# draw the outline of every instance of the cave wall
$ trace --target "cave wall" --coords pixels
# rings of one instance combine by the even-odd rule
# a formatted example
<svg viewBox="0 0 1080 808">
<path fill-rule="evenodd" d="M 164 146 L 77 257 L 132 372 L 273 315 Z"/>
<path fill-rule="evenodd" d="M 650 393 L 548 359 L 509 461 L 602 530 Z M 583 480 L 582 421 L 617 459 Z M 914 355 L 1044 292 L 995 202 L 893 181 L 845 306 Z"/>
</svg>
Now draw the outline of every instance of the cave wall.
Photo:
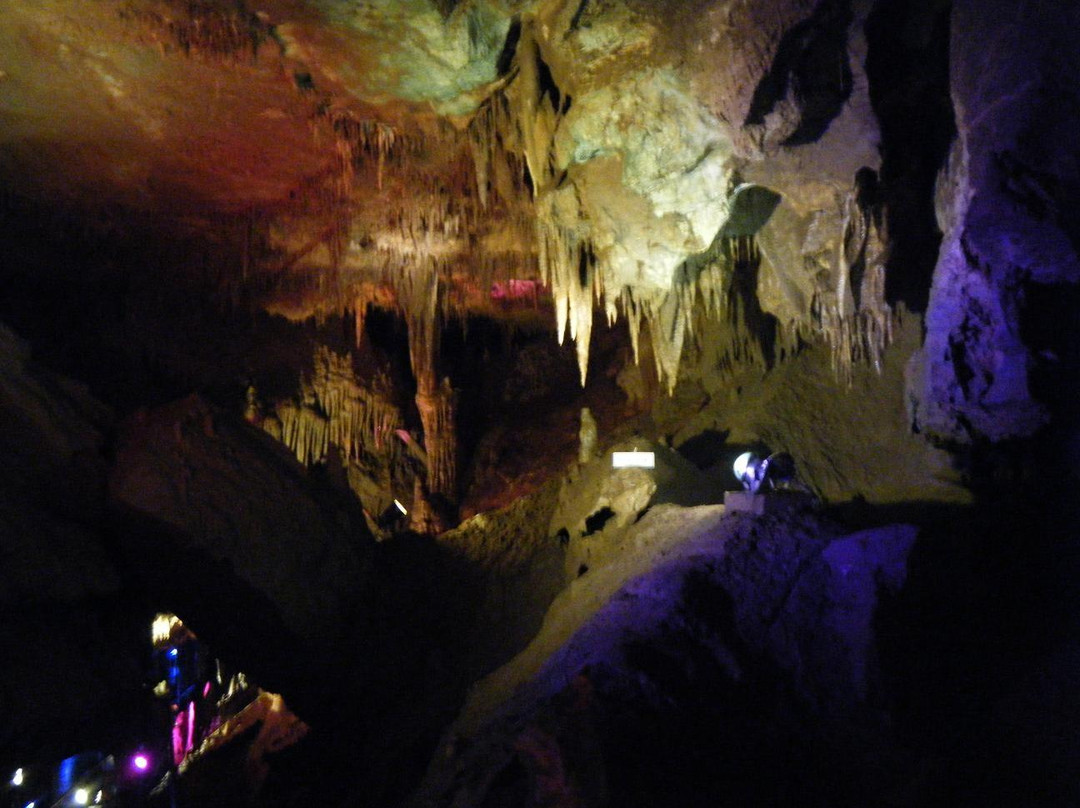
<svg viewBox="0 0 1080 808">
<path fill-rule="evenodd" d="M 1028 294 L 1043 287 L 1068 289 L 1080 280 L 1077 232 L 1069 208 L 1078 189 L 1077 150 L 1071 134 L 1079 91 L 1076 56 L 1077 10 L 1068 3 L 1021 7 L 1018 14 L 1006 6 L 955 2 L 950 47 L 950 85 L 959 133 L 937 184 L 937 212 L 944 236 L 927 310 L 925 345 L 910 369 L 916 426 L 935 438 L 965 442 L 1031 436 L 1051 414 L 1030 388 L 1029 376 L 1056 365 L 1063 381 L 1076 371 L 1053 350 L 1039 352 L 1025 342 L 1022 320 L 1044 316 L 1029 310 Z"/>
<path fill-rule="evenodd" d="M 1075 142 L 1080 18 L 1070 3 L 984 5 L 964 0 L 906 17 L 898 2 L 441 3 L 270 3 L 262 16 L 179 3 L 100 3 L 53 17 L 16 2 L 0 8 L 0 34 L 13 65 L 0 64 L 0 101 L 15 123 L 0 132 L 0 174 L 17 201 L 5 199 L 4 311 L 19 317 L 55 357 L 77 350 L 82 371 L 110 377 L 111 400 L 127 410 L 191 388 L 243 389 L 250 356 L 284 396 L 326 343 L 362 339 L 369 305 L 435 330 L 451 310 L 515 317 L 493 304 L 493 289 L 531 288 L 536 321 L 574 341 L 579 376 L 625 383 L 628 406 L 561 393 L 566 355 L 541 375 L 557 401 L 530 442 L 547 456 L 521 465 L 504 489 L 574 451 L 576 404 L 588 401 L 604 427 L 647 430 L 681 448 L 708 431 L 722 436 L 713 469 L 735 444 L 792 450 L 812 487 L 830 500 L 969 502 L 951 456 L 930 446 L 1060 437 L 1065 459 L 1080 458 L 1076 427 L 1078 232 L 1069 205 L 1080 189 Z M 161 600 L 267 684 L 297 694 L 297 710 L 331 724 L 369 715 L 370 769 L 421 759 L 474 676 L 525 643 L 551 597 L 560 551 L 537 533 L 534 559 L 483 585 L 470 576 L 470 554 L 505 553 L 512 531 L 484 532 L 482 521 L 446 540 L 468 546 L 460 553 L 413 542 L 374 549 L 357 506 L 318 463 L 309 470 L 235 416 L 195 399 L 128 419 L 113 444 L 114 418 L 76 388 L 30 366 L 24 347 L 3 332 L 3 642 L 26 650 L 4 679 L 3 755 L 47 755 L 123 732 L 137 699 L 138 631 L 131 616 Z M 897 157 L 896 141 L 922 133 L 896 123 L 920 101 L 882 98 L 905 83 L 884 64 L 871 65 L 893 19 L 934 29 L 904 33 L 948 77 L 920 78 L 934 108 L 933 148 Z M 1076 519 L 1076 472 L 1057 459 L 1045 502 L 1023 502 L 1065 541 Z M 454 629 L 509 603 L 522 612 L 502 637 L 493 627 L 471 660 L 448 646 Z M 604 315 L 618 317 L 623 369 L 589 360 Z M 912 183 L 914 234 L 887 226 L 905 182 Z M 511 394 L 498 452 L 522 455 L 512 421 L 526 410 Z M 95 306 L 134 278 L 139 288 L 128 309 Z M 254 307 L 301 323 L 257 334 Z M 82 248 L 164 238 L 176 239 L 145 251 Z M 922 264 L 937 235 L 926 215 L 935 202 L 941 243 L 936 265 Z M 56 223 L 67 221 L 72 251 L 50 252 Z M 769 191 L 743 211 L 735 189 L 747 183 Z M 109 448 L 116 448 L 111 512 L 104 506 Z M 76 107 L 77 140 L 56 123 Z M 940 142 L 954 115 L 956 136 L 946 159 Z M 163 325 L 162 311 L 184 306 L 193 314 Z M 73 687 L 62 672 L 78 666 L 86 676 Z M 991 562 L 1024 566 L 1019 550 Z M 118 332 L 104 322 L 116 312 L 129 327 Z M 895 239 L 917 239 L 924 246 L 904 252 Z M 418 311 L 447 303 L 420 323 Z M 33 241 L 34 261 L 17 254 Z"/>
</svg>

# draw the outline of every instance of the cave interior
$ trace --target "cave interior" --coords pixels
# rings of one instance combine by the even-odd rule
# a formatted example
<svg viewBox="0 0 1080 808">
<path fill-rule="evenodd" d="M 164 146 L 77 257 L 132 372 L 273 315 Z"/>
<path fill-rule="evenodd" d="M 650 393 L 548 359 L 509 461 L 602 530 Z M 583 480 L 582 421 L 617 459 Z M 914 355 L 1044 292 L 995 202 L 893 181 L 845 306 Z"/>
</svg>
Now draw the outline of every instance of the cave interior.
<svg viewBox="0 0 1080 808">
<path fill-rule="evenodd" d="M 231 806 L 961 806 L 1080 805 L 1080 216 L 1080 6 L 1065 0 L 372 0 L 11 0 L 0 5 L 0 509 L 0 799 L 6 805 Z M 793 460 L 795 475 L 751 497 L 731 469 L 744 452 Z"/>
</svg>

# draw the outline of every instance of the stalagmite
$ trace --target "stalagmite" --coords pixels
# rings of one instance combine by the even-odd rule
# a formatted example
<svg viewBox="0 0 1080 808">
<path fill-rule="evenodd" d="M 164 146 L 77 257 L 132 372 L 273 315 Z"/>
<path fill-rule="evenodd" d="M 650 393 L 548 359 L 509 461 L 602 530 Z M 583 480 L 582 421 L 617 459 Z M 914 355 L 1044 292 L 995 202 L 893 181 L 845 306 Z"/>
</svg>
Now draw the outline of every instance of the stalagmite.
<svg viewBox="0 0 1080 808">
<path fill-rule="evenodd" d="M 581 409 L 580 419 L 579 442 L 579 462 L 583 464 L 590 462 L 596 454 L 596 447 L 598 435 L 597 424 L 589 408 L 585 407 Z"/>
</svg>

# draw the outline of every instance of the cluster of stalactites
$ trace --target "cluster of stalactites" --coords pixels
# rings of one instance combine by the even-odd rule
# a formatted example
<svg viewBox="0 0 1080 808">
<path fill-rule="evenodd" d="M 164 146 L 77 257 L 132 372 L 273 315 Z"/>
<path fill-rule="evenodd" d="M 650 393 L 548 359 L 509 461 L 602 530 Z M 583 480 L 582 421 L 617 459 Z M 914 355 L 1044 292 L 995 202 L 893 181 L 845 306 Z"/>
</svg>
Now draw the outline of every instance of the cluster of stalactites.
<svg viewBox="0 0 1080 808">
<path fill-rule="evenodd" d="M 314 359 L 314 371 L 310 380 L 301 379 L 301 400 L 281 402 L 276 408 L 277 424 L 270 419 L 263 426 L 289 447 L 303 465 L 326 462 L 331 445 L 338 449 L 343 462 L 359 460 L 365 452 L 380 452 L 393 445 L 388 438 L 401 424 L 400 413 L 383 392 L 388 386 L 384 379 L 371 390 L 359 383 L 352 368 L 351 354 L 338 355 L 324 346 L 318 346 Z"/>
<path fill-rule="evenodd" d="M 860 192 L 858 186 L 848 192 L 843 201 L 839 242 L 829 259 L 833 272 L 828 276 L 834 279 L 832 286 L 816 290 L 812 305 L 814 324 L 830 345 L 832 369 L 837 376 L 850 384 L 856 364 L 869 364 L 880 374 L 885 350 L 891 342 L 899 315 L 886 303 L 885 290 L 889 243 L 882 210 L 860 199 Z M 814 236 L 812 229 L 807 238 L 811 242 Z"/>
<path fill-rule="evenodd" d="M 329 452 L 329 431 L 327 418 L 315 408 L 314 402 L 305 389 L 302 402 L 288 401 L 279 403 L 276 408 L 277 422 L 269 418 L 264 424 L 264 428 L 272 435 L 279 438 L 296 456 L 299 462 L 305 466 L 325 462 Z"/>
<path fill-rule="evenodd" d="M 531 202 L 531 192 L 524 179 L 524 168 L 518 155 L 518 128 L 514 121 L 512 104 L 505 92 L 496 92 L 484 103 L 471 121 L 465 135 L 473 161 L 477 194 L 481 209 L 485 210 L 499 202 L 511 209 L 528 208 Z"/>
<path fill-rule="evenodd" d="M 643 328 L 647 328 L 657 377 L 669 393 L 673 392 L 678 376 L 678 370 L 686 337 L 693 339 L 697 331 L 695 324 L 699 318 L 724 319 L 734 313 L 737 318 L 740 308 L 732 303 L 731 286 L 741 249 L 748 253 L 753 247 L 749 239 L 741 240 L 721 240 L 692 263 L 684 264 L 678 272 L 672 289 L 666 292 L 641 294 L 628 287 L 623 287 L 617 305 L 627 319 L 635 363 L 640 363 L 640 337 Z M 734 331 L 739 344 L 748 346 L 756 341 L 741 326 Z M 732 352 L 737 354 L 750 353 L 733 347 Z"/>
<path fill-rule="evenodd" d="M 339 179 L 342 184 L 343 197 L 352 192 L 356 169 L 374 158 L 377 189 L 382 190 L 385 167 L 389 160 L 399 165 L 421 152 L 424 140 L 416 134 L 407 134 L 381 121 L 356 117 L 348 113 L 338 113 L 333 117 L 332 124 L 335 134 L 335 144 L 340 162 L 341 173 Z"/>
<path fill-rule="evenodd" d="M 575 345 L 582 386 L 586 383 L 594 307 L 604 296 L 602 273 L 597 271 L 597 261 L 588 241 L 580 237 L 574 230 L 560 226 L 553 217 L 540 215 L 537 220 L 538 261 L 541 280 L 551 291 L 555 308 L 557 338 L 561 346 L 568 332 Z M 609 308 L 609 319 L 613 316 Z"/>
</svg>

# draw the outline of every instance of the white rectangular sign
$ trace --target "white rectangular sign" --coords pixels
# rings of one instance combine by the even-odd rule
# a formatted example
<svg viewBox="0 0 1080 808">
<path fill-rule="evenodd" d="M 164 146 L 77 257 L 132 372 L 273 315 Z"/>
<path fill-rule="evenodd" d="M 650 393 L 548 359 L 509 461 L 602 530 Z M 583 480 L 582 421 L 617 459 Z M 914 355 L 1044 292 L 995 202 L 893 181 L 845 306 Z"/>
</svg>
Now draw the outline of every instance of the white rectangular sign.
<svg viewBox="0 0 1080 808">
<path fill-rule="evenodd" d="M 654 452 L 624 451 L 617 451 L 613 453 L 612 464 L 612 468 L 647 468 L 651 469 L 655 467 L 655 456 Z"/>
</svg>

